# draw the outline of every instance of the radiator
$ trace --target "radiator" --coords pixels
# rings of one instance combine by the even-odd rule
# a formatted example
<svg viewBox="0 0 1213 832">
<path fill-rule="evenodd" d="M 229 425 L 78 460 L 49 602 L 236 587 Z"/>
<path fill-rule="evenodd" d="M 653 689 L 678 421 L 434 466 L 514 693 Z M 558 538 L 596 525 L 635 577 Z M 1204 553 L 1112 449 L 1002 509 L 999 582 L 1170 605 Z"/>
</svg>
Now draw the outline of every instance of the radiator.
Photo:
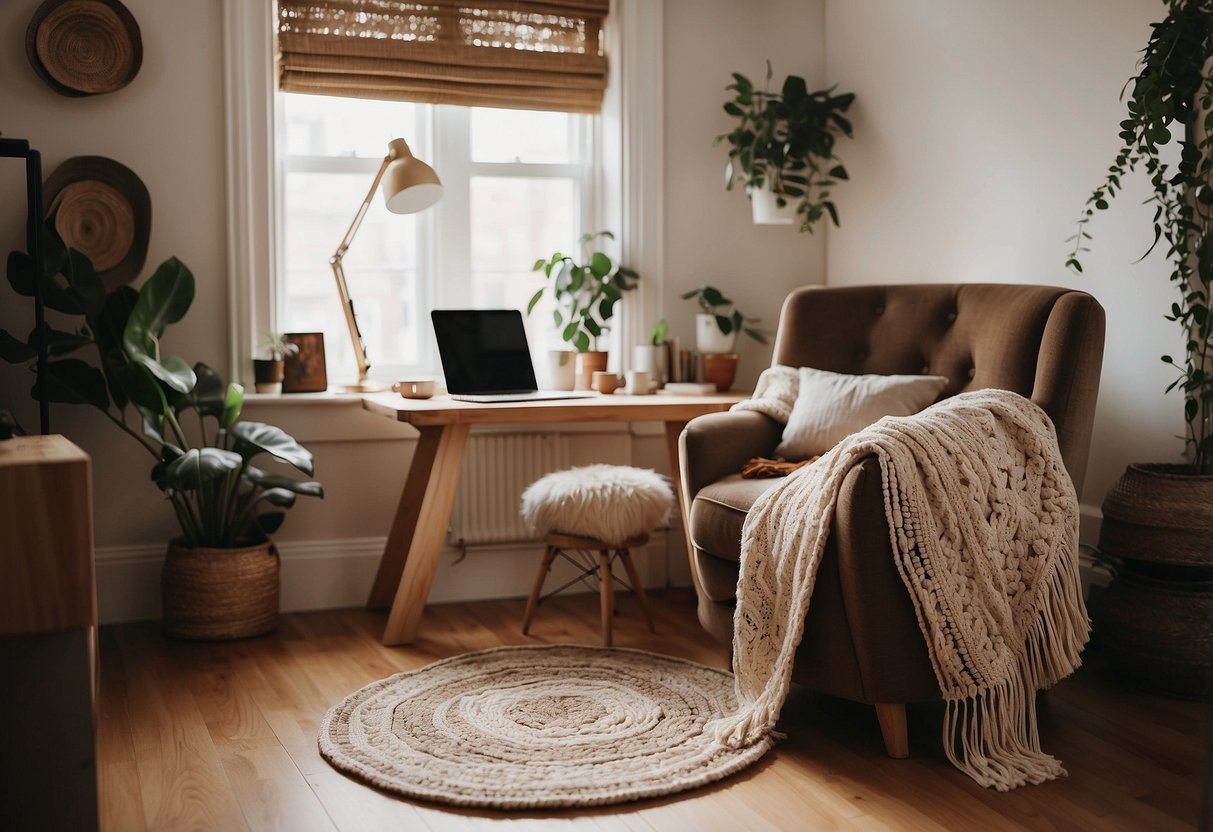
<svg viewBox="0 0 1213 832">
<path fill-rule="evenodd" d="M 457 546 L 530 540 L 532 536 L 520 520 L 520 494 L 532 482 L 548 473 L 570 467 L 570 436 L 562 434 L 527 433 L 474 435 L 469 438 L 463 461 L 458 490 L 451 518 L 450 542 Z"/>
</svg>

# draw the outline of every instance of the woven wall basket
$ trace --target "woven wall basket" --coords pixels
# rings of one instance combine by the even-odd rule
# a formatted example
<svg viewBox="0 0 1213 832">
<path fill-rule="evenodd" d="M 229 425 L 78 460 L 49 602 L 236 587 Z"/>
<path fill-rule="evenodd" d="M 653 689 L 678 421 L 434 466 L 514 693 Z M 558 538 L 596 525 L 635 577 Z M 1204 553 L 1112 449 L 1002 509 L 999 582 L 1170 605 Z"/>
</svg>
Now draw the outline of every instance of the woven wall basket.
<svg viewBox="0 0 1213 832">
<path fill-rule="evenodd" d="M 163 630 L 168 637 L 195 640 L 220 640 L 250 637 L 270 632 L 278 626 L 280 557 L 272 542 L 244 548 L 189 548 L 178 539 L 170 542 L 162 573 Z"/>
</svg>

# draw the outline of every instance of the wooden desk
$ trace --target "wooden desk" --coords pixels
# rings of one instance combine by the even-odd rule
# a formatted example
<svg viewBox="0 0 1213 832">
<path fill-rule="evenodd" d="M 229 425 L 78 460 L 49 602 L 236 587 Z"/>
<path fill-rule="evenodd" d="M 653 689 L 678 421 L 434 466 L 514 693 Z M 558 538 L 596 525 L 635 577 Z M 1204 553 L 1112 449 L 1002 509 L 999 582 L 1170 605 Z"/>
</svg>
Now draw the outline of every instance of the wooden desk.
<svg viewBox="0 0 1213 832">
<path fill-rule="evenodd" d="M 663 421 L 671 471 L 678 476 L 678 439 L 688 420 L 704 414 L 723 411 L 745 396 L 731 393 L 712 396 L 632 396 L 617 394 L 582 399 L 533 402 L 485 404 L 452 401 L 444 396 L 426 400 L 410 400 L 388 392 L 363 397 L 364 409 L 416 427 L 420 435 L 368 603 L 369 609 L 391 609 L 382 642 L 388 645 L 413 643 L 434 576 L 455 497 L 463 455 L 471 425 L 534 424 L 538 423 Z M 685 531 L 686 511 L 679 488 L 679 500 Z"/>
</svg>

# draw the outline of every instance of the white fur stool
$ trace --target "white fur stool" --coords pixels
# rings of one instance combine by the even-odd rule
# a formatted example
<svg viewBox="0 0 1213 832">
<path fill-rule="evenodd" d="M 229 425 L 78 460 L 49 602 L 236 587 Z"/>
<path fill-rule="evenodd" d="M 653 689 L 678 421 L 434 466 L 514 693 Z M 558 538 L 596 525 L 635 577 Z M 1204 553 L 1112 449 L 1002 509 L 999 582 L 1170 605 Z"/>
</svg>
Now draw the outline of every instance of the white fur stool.
<svg viewBox="0 0 1213 832">
<path fill-rule="evenodd" d="M 655 632 L 651 610 L 629 550 L 647 542 L 651 530 L 666 524 L 674 498 L 670 485 L 654 471 L 626 466 L 597 464 L 551 473 L 531 484 L 522 495 L 521 515 L 530 529 L 548 544 L 524 614 L 522 632 L 527 633 L 547 574 L 558 554 L 582 570 L 580 575 L 543 598 L 549 597 L 579 580 L 587 583 L 590 576 L 597 574 L 601 605 L 603 644 L 611 646 L 615 581 L 635 591 L 651 630 Z M 616 558 L 622 562 L 631 585 L 613 576 L 611 567 Z"/>
</svg>

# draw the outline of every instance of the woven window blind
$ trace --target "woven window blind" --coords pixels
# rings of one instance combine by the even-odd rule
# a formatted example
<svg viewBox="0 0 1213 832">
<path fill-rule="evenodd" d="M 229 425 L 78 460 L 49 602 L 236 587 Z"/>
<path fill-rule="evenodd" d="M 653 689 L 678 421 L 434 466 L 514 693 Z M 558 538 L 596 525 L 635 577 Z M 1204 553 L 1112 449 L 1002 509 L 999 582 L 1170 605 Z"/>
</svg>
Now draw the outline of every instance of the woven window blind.
<svg viewBox="0 0 1213 832">
<path fill-rule="evenodd" d="M 282 91 L 432 103 L 594 113 L 600 111 L 607 70 L 603 30 L 610 0 L 500 0 L 476 4 L 461 0 L 426 0 L 417 3 L 394 0 L 278 0 L 278 81 Z"/>
</svg>

